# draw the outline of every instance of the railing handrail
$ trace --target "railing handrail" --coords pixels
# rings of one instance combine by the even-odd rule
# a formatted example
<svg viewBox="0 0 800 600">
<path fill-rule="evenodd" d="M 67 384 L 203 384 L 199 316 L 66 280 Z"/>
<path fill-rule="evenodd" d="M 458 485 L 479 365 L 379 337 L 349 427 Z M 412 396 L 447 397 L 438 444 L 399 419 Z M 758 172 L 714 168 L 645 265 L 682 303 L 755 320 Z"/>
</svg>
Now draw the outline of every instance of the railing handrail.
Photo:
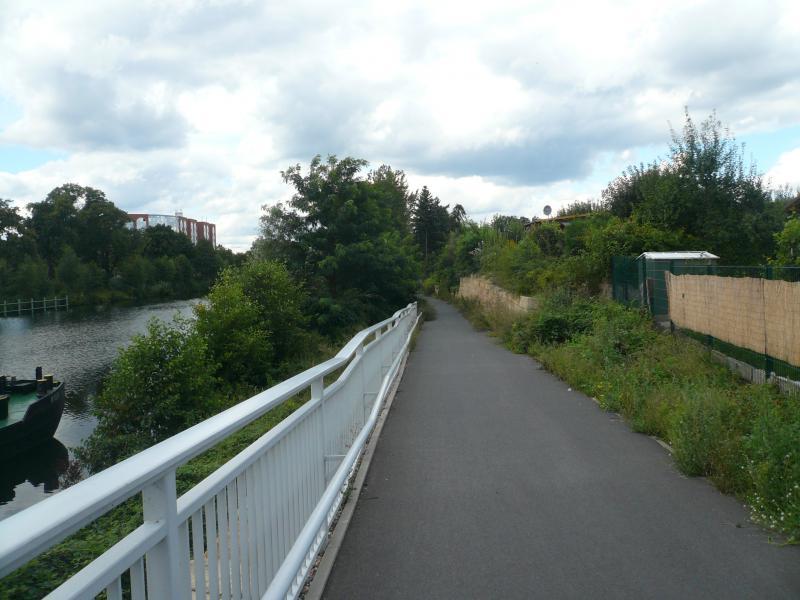
<svg viewBox="0 0 800 600">
<path fill-rule="evenodd" d="M 0 577 L 5 576 L 37 555 L 140 491 L 146 486 L 195 457 L 290 398 L 324 376 L 333 372 L 348 362 L 369 336 L 402 318 L 413 308 L 415 304 L 410 304 L 387 319 L 360 331 L 332 358 L 306 370 L 234 406 L 96 474 L 0 522 Z"/>
</svg>

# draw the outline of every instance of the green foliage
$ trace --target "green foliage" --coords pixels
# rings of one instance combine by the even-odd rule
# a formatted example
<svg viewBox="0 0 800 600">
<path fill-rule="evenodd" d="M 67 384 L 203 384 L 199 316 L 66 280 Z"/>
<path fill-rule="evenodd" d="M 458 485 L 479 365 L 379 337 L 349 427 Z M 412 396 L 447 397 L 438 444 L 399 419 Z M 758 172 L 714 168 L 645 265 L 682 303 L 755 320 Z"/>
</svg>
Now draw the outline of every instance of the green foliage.
<svg viewBox="0 0 800 600">
<path fill-rule="evenodd" d="M 699 241 L 703 249 L 718 254 L 727 264 L 750 264 L 762 262 L 774 252 L 773 234 L 782 227 L 781 204 L 772 202 L 772 196 L 753 164 L 745 168 L 742 149 L 713 113 L 697 127 L 687 111 L 682 133 L 673 132 L 670 158 L 664 162 L 630 167 L 623 175 L 611 183 L 603 193 L 604 201 L 613 214 L 621 218 L 631 218 L 667 231 L 681 232 Z"/>
<path fill-rule="evenodd" d="M 540 344 L 562 343 L 571 339 L 577 334 L 584 333 L 592 328 L 597 302 L 587 298 L 576 298 L 567 290 L 549 296 L 538 311 L 526 318 L 517 321 L 514 325 L 512 335 L 512 346 L 517 351 L 526 352 L 531 341 Z"/>
<path fill-rule="evenodd" d="M 359 175 L 367 162 L 358 159 L 329 157 L 325 163 L 318 155 L 312 161 L 306 175 L 298 165 L 283 172 L 284 180 L 295 188 L 295 193 L 287 206 L 279 205 L 267 208 L 262 220 L 262 236 L 254 245 L 254 255 L 284 262 L 289 270 L 306 288 L 311 305 L 309 310 L 319 331 L 331 334 L 352 329 L 357 324 L 379 320 L 413 299 L 418 283 L 418 270 L 407 212 L 408 194 L 403 174 L 383 167 L 365 179 Z"/>
<path fill-rule="evenodd" d="M 87 269 L 80 260 L 75 252 L 71 247 L 67 246 L 63 251 L 56 268 L 56 275 L 58 286 L 74 297 L 74 302 L 76 295 L 84 289 L 87 275 Z"/>
<path fill-rule="evenodd" d="M 52 287 L 47 272 L 47 264 L 40 259 L 33 257 L 26 257 L 23 261 L 21 265 L 17 268 L 13 277 L 14 289 L 18 297 L 25 299 L 31 298 L 40 299 L 51 294 Z"/>
<path fill-rule="evenodd" d="M 440 200 L 432 195 L 426 186 L 421 191 L 410 196 L 409 203 L 411 210 L 411 226 L 415 240 L 424 259 L 426 270 L 429 263 L 429 256 L 438 252 L 446 242 L 448 234 L 451 228 L 451 219 L 446 206 L 441 205 Z"/>
<path fill-rule="evenodd" d="M 287 373 L 287 365 L 307 351 L 310 342 L 304 329 L 306 322 L 302 309 L 305 297 L 282 264 L 268 261 L 251 261 L 238 268 L 229 268 L 224 271 L 208 296 L 208 304 L 199 304 L 196 308 L 198 333 L 207 344 L 210 355 L 216 364 L 218 377 L 232 386 L 247 385 L 263 388 Z"/>
<path fill-rule="evenodd" d="M 557 217 L 561 217 L 579 215 L 585 215 L 598 212 L 604 212 L 606 209 L 605 205 L 601 202 L 593 200 L 577 200 L 557 210 Z"/>
<path fill-rule="evenodd" d="M 155 226 L 141 232 L 127 229 L 128 217 L 108 199 L 102 191 L 73 184 L 65 184 L 51 191 L 44 201 L 30 204 L 31 217 L 25 218 L 6 200 L 0 200 L 0 300 L 57 294 L 70 294 L 71 304 L 108 302 L 114 300 L 138 300 L 194 297 L 205 293 L 223 267 L 241 261 L 231 252 L 201 240 L 195 248 L 187 236 L 164 226 Z M 42 277 L 41 264 L 46 268 Z"/>
<path fill-rule="evenodd" d="M 148 322 L 147 334 L 135 336 L 130 346 L 120 351 L 102 391 L 95 400 L 93 411 L 99 422 L 84 446 L 79 451 L 79 456 L 92 471 L 100 470 L 175 434 L 216 412 L 220 407 L 214 375 L 216 368 L 209 354 L 205 341 L 193 328 L 191 322 L 177 318 L 170 324 L 155 320 Z"/>
<path fill-rule="evenodd" d="M 794 216 L 785 222 L 783 230 L 775 234 L 775 240 L 777 248 L 775 259 L 770 262 L 782 266 L 800 266 L 800 218 Z"/>
<path fill-rule="evenodd" d="M 755 417 L 750 435 L 744 438 L 746 453 L 748 457 L 748 470 L 754 484 L 748 496 L 754 510 L 754 517 L 765 525 L 792 535 L 795 542 L 800 543 L 800 445 L 800 403 L 797 397 L 770 398 L 759 404 L 759 410 Z"/>
</svg>

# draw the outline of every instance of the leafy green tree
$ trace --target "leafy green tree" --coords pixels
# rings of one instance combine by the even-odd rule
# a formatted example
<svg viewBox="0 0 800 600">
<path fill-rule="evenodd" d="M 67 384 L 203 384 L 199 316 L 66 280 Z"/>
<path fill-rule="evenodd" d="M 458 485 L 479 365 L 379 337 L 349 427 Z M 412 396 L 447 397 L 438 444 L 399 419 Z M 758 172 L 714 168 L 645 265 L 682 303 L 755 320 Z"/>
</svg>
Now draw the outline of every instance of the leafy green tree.
<svg viewBox="0 0 800 600">
<path fill-rule="evenodd" d="M 43 202 L 29 204 L 28 208 L 31 213 L 27 224 L 35 235 L 38 251 L 41 256 L 47 263 L 49 276 L 52 276 L 62 249 L 66 246 L 74 247 L 77 240 L 76 221 L 78 210 L 77 204 L 90 198 L 97 199 L 105 199 L 104 194 L 92 188 L 80 186 L 76 184 L 64 184 L 50 192 Z"/>
<path fill-rule="evenodd" d="M 104 193 L 98 190 L 92 190 L 92 193 L 87 193 L 83 205 L 77 213 L 75 223 L 76 236 L 75 243 L 75 251 L 86 261 L 93 261 L 110 275 L 118 262 L 126 257 L 118 254 L 129 252 L 130 244 L 126 242 L 131 234 L 124 228 L 128 220 L 126 213 L 118 208 L 105 197 Z"/>
<path fill-rule="evenodd" d="M 13 277 L 16 294 L 20 299 L 39 299 L 51 295 L 52 291 L 51 283 L 48 277 L 47 268 L 47 264 L 40 259 L 32 257 L 26 257 L 16 270 Z"/>
<path fill-rule="evenodd" d="M 289 203 L 267 208 L 262 220 L 262 234 L 253 251 L 261 257 L 283 261 L 307 289 L 314 305 L 312 309 L 318 328 L 329 333 L 349 328 L 359 323 L 376 320 L 397 309 L 412 298 L 417 285 L 417 269 L 410 240 L 406 235 L 399 206 L 405 194 L 404 180 L 396 172 L 382 171 L 382 175 L 364 179 L 360 173 L 366 165 L 365 161 L 348 157 L 340 160 L 331 155 L 324 163 L 318 155 L 312 161 L 306 175 L 298 164 L 282 172 L 284 180 L 295 188 L 295 192 Z"/>
<path fill-rule="evenodd" d="M 771 195 L 754 165 L 745 166 L 741 147 L 713 114 L 697 126 L 687 112 L 682 134 L 673 131 L 670 159 L 664 162 L 630 168 L 604 191 L 603 197 L 612 214 L 621 217 L 630 217 L 664 230 L 681 231 L 697 240 L 705 249 L 719 254 L 724 263 L 758 264 L 774 253 L 774 234 L 783 226 L 780 205 L 771 202 Z"/>
<path fill-rule="evenodd" d="M 775 238 L 777 249 L 775 258 L 772 263 L 783 266 L 800 266 L 800 218 L 794 216 L 786 221 L 783 230 L 775 234 Z"/>
<path fill-rule="evenodd" d="M 409 206 L 412 201 L 404 171 L 394 170 L 389 165 L 383 165 L 376 170 L 371 172 L 368 179 L 370 190 L 383 214 L 381 218 L 386 220 L 392 227 L 401 233 L 410 231 L 410 223 Z"/>
<path fill-rule="evenodd" d="M 461 204 L 457 204 L 450 210 L 450 231 L 457 231 L 463 229 L 467 224 L 469 220 L 466 212 L 464 208 Z"/>
<path fill-rule="evenodd" d="M 216 368 L 209 356 L 204 338 L 193 329 L 189 320 L 177 319 L 170 324 L 154 319 L 149 322 L 146 334 L 135 336 L 131 344 L 121 351 L 101 392 L 95 400 L 93 411 L 98 420 L 97 426 L 78 454 L 94 473 L 181 431 L 218 411 L 223 406 L 215 391 L 216 382 L 213 374 Z"/>
<path fill-rule="evenodd" d="M 591 200 L 577 200 L 561 208 L 557 212 L 557 216 L 562 217 L 580 215 L 587 215 L 592 213 L 605 211 L 605 206 L 603 203 Z"/>
<path fill-rule="evenodd" d="M 302 311 L 304 300 L 303 293 L 282 264 L 269 261 L 251 261 L 237 268 L 226 268 L 208 295 L 208 304 L 200 304 L 195 308 L 198 333 L 207 341 L 210 353 L 218 366 L 218 376 L 234 386 L 245 384 L 263 388 L 278 376 L 286 374 L 286 364 L 306 352 L 305 318 Z"/>
<path fill-rule="evenodd" d="M 565 233 L 557 223 L 549 222 L 542 222 L 532 228 L 531 235 L 542 252 L 546 256 L 553 257 L 560 256 L 564 253 L 565 245 Z"/>
<path fill-rule="evenodd" d="M 143 251 L 144 255 L 150 258 L 155 259 L 162 257 L 172 258 L 180 255 L 184 255 L 190 258 L 194 256 L 194 247 L 189 237 L 184 234 L 175 231 L 165 225 L 157 225 L 145 229 L 143 233 Z"/>
<path fill-rule="evenodd" d="M 83 290 L 85 285 L 86 269 L 75 252 L 71 247 L 67 246 L 62 252 L 58 263 L 56 267 L 56 274 L 57 280 L 61 288 L 69 294 L 73 296 Z"/>
<path fill-rule="evenodd" d="M 199 240 L 195 248 L 194 256 L 191 259 L 192 267 L 200 281 L 203 288 L 209 286 L 216 278 L 226 261 L 220 253 L 214 249 L 213 245 L 208 240 Z"/>
<path fill-rule="evenodd" d="M 142 256 L 138 254 L 130 255 L 120 266 L 119 270 L 123 281 L 136 299 L 141 299 L 145 297 L 147 293 L 147 287 L 154 276 L 154 270 L 152 264 Z"/>
</svg>

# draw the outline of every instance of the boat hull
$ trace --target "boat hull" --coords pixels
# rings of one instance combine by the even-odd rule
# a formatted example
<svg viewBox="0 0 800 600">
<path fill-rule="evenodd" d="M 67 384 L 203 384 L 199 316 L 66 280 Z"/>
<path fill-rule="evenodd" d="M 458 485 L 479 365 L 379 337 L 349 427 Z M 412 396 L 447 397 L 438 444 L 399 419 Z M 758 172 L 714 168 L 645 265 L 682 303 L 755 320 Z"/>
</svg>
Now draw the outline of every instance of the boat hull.
<svg viewBox="0 0 800 600">
<path fill-rule="evenodd" d="M 63 412 L 65 400 L 64 382 L 59 382 L 46 394 L 29 405 L 22 420 L 0 429 L 0 457 L 6 458 L 11 455 L 19 453 L 41 444 L 52 438 L 59 424 Z"/>
</svg>

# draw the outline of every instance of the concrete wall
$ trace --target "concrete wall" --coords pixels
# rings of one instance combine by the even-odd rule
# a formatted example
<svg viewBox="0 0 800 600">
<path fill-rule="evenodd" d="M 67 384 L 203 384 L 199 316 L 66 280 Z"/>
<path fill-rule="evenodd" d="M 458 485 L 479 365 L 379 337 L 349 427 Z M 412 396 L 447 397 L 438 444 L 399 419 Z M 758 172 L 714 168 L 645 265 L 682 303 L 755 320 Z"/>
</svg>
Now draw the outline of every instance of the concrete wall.
<svg viewBox="0 0 800 600">
<path fill-rule="evenodd" d="M 490 306 L 518 313 L 524 313 L 538 308 L 537 298 L 513 294 L 495 285 L 485 278 L 478 276 L 468 276 L 460 279 L 459 288 L 457 296 L 478 301 L 485 306 Z"/>
</svg>

